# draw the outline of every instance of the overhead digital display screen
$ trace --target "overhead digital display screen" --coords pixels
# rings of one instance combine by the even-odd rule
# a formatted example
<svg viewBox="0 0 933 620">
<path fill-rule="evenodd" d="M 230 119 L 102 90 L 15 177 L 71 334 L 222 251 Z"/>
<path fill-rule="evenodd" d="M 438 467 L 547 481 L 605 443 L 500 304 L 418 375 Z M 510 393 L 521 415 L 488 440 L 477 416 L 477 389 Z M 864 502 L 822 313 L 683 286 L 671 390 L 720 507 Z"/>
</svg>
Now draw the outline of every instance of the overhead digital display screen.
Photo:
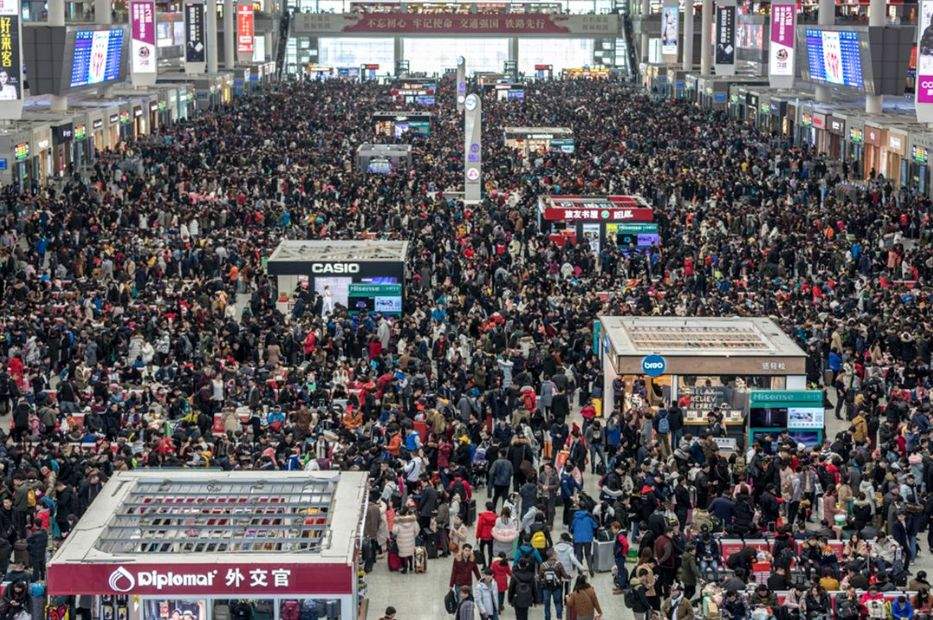
<svg viewBox="0 0 933 620">
<path fill-rule="evenodd" d="M 75 40 L 72 60 L 70 84 L 72 88 L 122 80 L 124 31 L 121 27 L 107 30 L 79 30 L 75 32 Z"/>
<path fill-rule="evenodd" d="M 809 78 L 814 81 L 857 89 L 864 90 L 859 33 L 854 31 L 836 31 L 807 28 L 806 33 L 807 58 Z"/>
</svg>

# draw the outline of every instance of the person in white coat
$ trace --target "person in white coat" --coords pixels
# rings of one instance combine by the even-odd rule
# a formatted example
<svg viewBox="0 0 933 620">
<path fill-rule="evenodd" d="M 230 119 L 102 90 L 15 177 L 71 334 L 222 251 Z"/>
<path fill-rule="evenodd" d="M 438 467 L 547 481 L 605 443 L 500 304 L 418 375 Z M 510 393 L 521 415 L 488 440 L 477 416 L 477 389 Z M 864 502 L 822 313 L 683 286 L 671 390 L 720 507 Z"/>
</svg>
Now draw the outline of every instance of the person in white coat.
<svg viewBox="0 0 933 620">
<path fill-rule="evenodd" d="M 481 579 L 474 584 L 473 589 L 473 596 L 475 604 L 475 609 L 482 620 L 498 620 L 499 616 L 498 595 L 497 586 L 493 578 L 491 569 L 487 567 L 483 569 Z"/>
</svg>

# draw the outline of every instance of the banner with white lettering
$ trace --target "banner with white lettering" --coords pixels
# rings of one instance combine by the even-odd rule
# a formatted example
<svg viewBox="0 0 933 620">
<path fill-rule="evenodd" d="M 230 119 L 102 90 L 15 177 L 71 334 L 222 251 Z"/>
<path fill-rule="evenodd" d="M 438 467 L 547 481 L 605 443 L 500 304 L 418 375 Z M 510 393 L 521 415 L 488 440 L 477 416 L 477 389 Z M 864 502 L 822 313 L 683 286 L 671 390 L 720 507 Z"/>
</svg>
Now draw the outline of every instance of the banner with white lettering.
<svg viewBox="0 0 933 620">
<path fill-rule="evenodd" d="M 736 70 L 736 0 L 717 0 L 716 8 L 714 66 L 717 75 L 734 75 Z"/>
</svg>

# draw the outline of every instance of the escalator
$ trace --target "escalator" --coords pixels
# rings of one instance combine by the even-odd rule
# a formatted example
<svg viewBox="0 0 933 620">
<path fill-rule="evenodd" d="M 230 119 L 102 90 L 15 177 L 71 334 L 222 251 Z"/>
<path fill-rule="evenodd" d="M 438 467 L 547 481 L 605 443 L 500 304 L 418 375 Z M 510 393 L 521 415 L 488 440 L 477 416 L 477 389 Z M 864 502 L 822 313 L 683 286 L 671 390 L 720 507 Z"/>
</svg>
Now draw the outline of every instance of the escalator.
<svg viewBox="0 0 933 620">
<path fill-rule="evenodd" d="M 291 16 L 290 10 L 284 10 L 280 19 L 276 55 L 276 76 L 277 80 L 281 80 L 285 67 L 286 52 L 288 44 Z"/>
<path fill-rule="evenodd" d="M 629 73 L 629 79 L 634 82 L 639 81 L 639 64 L 636 51 L 635 39 L 632 20 L 630 14 L 626 13 L 623 16 L 623 37 L 626 48 L 626 55 Z"/>
</svg>

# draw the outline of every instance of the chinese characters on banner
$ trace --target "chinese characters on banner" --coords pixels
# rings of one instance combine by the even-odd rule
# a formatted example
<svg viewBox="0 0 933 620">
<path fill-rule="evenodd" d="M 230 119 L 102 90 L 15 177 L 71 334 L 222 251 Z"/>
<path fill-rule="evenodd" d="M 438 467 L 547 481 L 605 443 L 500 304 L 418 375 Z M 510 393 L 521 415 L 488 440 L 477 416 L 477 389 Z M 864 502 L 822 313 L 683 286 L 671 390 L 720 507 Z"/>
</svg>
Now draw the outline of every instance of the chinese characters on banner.
<svg viewBox="0 0 933 620">
<path fill-rule="evenodd" d="M 19 0 L 0 0 L 0 101 L 19 101 L 22 97 L 22 70 L 20 50 L 21 32 L 21 24 L 19 14 Z"/>
<path fill-rule="evenodd" d="M 715 69 L 717 75 L 735 75 L 736 19 L 736 0 L 718 0 L 716 7 L 715 46 Z"/>
<path fill-rule="evenodd" d="M 254 18 L 254 14 L 252 4 L 247 2 L 241 2 L 237 4 L 236 13 L 237 35 L 237 50 L 238 54 L 245 55 L 245 60 L 251 59 L 254 49 L 254 37 L 255 33 Z"/>
<path fill-rule="evenodd" d="M 927 123 L 933 122 L 933 0 L 920 0 L 920 15 L 917 28 L 918 34 L 916 80 L 915 96 L 916 100 L 916 112 L 918 121 Z"/>
<path fill-rule="evenodd" d="M 131 71 L 134 76 L 140 74 L 153 74 L 157 72 L 156 40 L 155 25 L 156 5 L 154 0 L 131 0 L 129 6 L 132 38 L 131 47 Z"/>
<path fill-rule="evenodd" d="M 206 59 L 205 46 L 205 4 L 199 0 L 189 0 L 185 3 L 184 12 L 185 37 L 186 41 L 185 50 L 185 62 L 190 63 L 204 63 Z"/>
<path fill-rule="evenodd" d="M 772 88 L 788 88 L 793 86 L 795 69 L 794 48 L 795 44 L 796 6 L 794 0 L 777 0 L 771 4 L 771 20 L 769 62 L 769 83 Z"/>
</svg>

